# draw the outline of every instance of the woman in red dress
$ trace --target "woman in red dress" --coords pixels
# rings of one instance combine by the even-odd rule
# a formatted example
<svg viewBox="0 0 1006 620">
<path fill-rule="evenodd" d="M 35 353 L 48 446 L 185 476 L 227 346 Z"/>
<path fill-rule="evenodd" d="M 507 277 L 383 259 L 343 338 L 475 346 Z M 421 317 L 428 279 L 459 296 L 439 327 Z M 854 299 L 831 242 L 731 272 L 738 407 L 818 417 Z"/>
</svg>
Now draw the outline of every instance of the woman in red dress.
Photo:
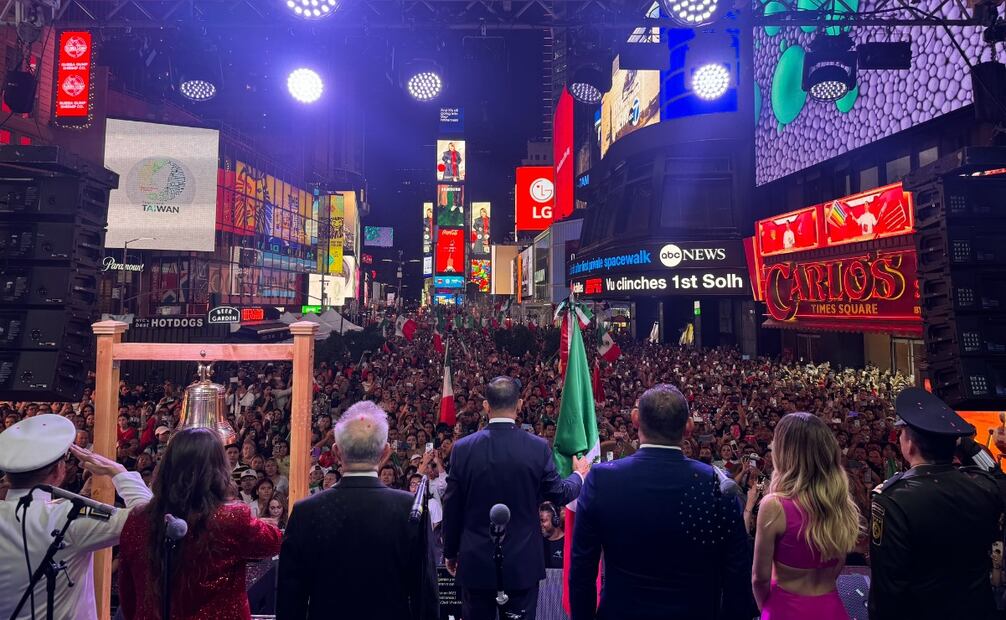
<svg viewBox="0 0 1006 620">
<path fill-rule="evenodd" d="M 232 501 L 231 477 L 223 446 L 218 435 L 207 429 L 185 429 L 171 438 L 152 485 L 153 498 L 148 505 L 132 510 L 123 529 L 120 543 L 119 582 L 121 608 L 127 620 L 161 620 L 161 574 L 166 513 L 184 519 L 188 525 L 188 533 L 174 552 L 170 589 L 171 620 L 247 620 L 251 616 L 245 585 L 246 562 L 275 556 L 280 551 L 281 535 L 279 528 L 253 517 L 247 505 Z"/>
</svg>

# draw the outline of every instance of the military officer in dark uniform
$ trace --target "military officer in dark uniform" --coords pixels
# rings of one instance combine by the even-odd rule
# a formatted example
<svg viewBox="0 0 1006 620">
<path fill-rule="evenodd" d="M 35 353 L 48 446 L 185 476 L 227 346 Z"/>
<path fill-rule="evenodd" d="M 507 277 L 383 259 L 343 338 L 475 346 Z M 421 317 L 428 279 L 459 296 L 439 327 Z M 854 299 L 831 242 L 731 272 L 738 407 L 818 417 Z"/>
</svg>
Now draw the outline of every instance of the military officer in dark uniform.
<svg viewBox="0 0 1006 620">
<path fill-rule="evenodd" d="M 972 435 L 975 429 L 936 397 L 922 389 L 908 387 L 896 399 L 901 452 L 912 468 L 886 481 L 874 492 L 872 503 L 871 546 L 872 578 L 869 600 L 870 620 L 986 620 L 997 617 L 990 579 L 992 546 L 1000 537 L 1003 503 L 992 475 L 980 471 L 956 467 L 952 463 L 959 438 Z"/>
</svg>

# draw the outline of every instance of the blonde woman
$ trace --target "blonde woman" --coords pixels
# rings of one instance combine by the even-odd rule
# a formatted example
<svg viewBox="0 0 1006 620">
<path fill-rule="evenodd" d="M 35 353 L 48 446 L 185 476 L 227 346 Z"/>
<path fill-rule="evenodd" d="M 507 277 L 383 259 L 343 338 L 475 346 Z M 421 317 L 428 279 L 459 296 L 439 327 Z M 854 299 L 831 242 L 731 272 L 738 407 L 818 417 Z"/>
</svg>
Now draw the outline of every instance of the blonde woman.
<svg viewBox="0 0 1006 620">
<path fill-rule="evenodd" d="M 752 581 L 754 596 L 762 612 L 761 620 L 849 620 L 836 589 L 836 580 L 844 564 L 845 557 L 855 546 L 859 534 L 860 513 L 850 494 L 848 480 L 841 464 L 839 447 L 831 430 L 816 416 L 806 413 L 793 413 L 783 417 L 776 427 L 773 444 L 774 470 L 766 497 L 762 500 L 757 520 Z"/>
</svg>

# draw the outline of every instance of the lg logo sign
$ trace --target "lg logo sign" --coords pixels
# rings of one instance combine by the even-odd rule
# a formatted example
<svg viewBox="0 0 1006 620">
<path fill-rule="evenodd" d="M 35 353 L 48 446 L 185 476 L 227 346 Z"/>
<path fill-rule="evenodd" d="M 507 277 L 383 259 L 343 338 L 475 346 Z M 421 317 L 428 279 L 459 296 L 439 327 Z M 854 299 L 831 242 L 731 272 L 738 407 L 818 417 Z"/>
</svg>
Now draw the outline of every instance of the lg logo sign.
<svg viewBox="0 0 1006 620">
<path fill-rule="evenodd" d="M 661 263 L 667 267 L 673 268 L 679 265 L 683 259 L 683 254 L 680 248 L 673 244 L 666 244 L 660 251 L 659 256 Z"/>
<path fill-rule="evenodd" d="M 553 182 L 546 178 L 539 178 L 531 183 L 529 190 L 530 195 L 533 201 L 540 204 L 532 207 L 532 216 L 536 219 L 552 219 L 552 205 L 543 203 L 548 203 L 554 198 L 554 187 Z"/>
</svg>

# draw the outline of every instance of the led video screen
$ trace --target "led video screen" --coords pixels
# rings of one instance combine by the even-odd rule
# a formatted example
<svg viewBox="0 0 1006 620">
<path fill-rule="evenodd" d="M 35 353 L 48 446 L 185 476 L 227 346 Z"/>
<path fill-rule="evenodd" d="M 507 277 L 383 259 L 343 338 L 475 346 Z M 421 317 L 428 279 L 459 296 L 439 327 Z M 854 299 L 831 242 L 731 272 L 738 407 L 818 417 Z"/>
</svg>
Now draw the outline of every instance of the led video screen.
<svg viewBox="0 0 1006 620">
<path fill-rule="evenodd" d="M 461 227 L 465 226 L 464 205 L 464 186 L 439 184 L 437 188 L 436 226 L 441 227 Z"/>
<path fill-rule="evenodd" d="M 437 140 L 437 171 L 439 180 L 451 182 L 461 182 L 465 181 L 466 159 L 465 140 Z"/>
<path fill-rule="evenodd" d="M 469 228 L 470 232 L 471 251 L 472 255 L 483 256 L 488 256 L 491 250 L 490 235 L 491 209 L 491 203 L 487 202 L 473 202 L 471 205 L 471 214 L 472 220 Z"/>
<path fill-rule="evenodd" d="M 488 293 L 490 289 L 491 277 L 491 261 L 487 259 L 474 259 L 470 261 L 470 281 L 478 285 L 480 292 Z"/>
<path fill-rule="evenodd" d="M 215 130 L 141 122 L 109 119 L 106 125 L 104 166 L 120 175 L 119 188 L 110 192 L 105 248 L 121 248 L 126 241 L 140 239 L 129 244 L 132 249 L 147 249 L 213 252 L 215 245 L 217 175 L 219 152 L 219 131 Z"/>
<path fill-rule="evenodd" d="M 381 247 L 390 248 L 394 246 L 393 237 L 394 229 L 389 227 L 364 226 L 364 246 L 369 247 Z"/>
<path fill-rule="evenodd" d="M 429 255 L 432 253 L 433 231 L 433 202 L 424 202 L 422 209 L 423 243 L 423 255 Z"/>
<path fill-rule="evenodd" d="M 465 238 L 463 229 L 439 229 L 436 246 L 436 274 L 463 274 L 465 266 L 464 262 L 465 254 Z"/>
<path fill-rule="evenodd" d="M 600 122 L 600 150 L 602 158 L 614 142 L 639 129 L 660 122 L 660 72 L 656 70 L 622 70 L 619 65 L 620 58 L 616 56 L 612 65 L 612 87 L 602 98 Z"/>
<path fill-rule="evenodd" d="M 912 42 L 912 68 L 904 71 L 858 71 L 858 86 L 836 102 L 824 103 L 811 100 L 801 88 L 804 59 L 816 34 L 813 28 L 789 28 L 765 27 L 756 29 L 754 35 L 756 145 L 756 180 L 759 185 L 772 181 L 972 103 L 972 84 L 967 65 L 955 48 L 952 39 L 956 39 L 971 59 L 979 58 L 982 47 L 981 34 L 978 28 L 950 26 L 949 30 L 935 27 L 898 27 L 885 34 L 882 40 Z M 856 44 L 878 39 L 876 29 L 858 28 L 848 32 Z M 878 0 L 858 2 L 858 13 L 868 13 L 878 8 Z M 920 0 L 918 11 L 932 11 L 941 3 L 937 0 Z M 765 13 L 773 10 L 779 2 L 763 3 Z M 960 9 L 947 7 L 940 12 L 945 15 Z M 845 4 L 835 3 L 839 10 L 845 10 Z"/>
</svg>

